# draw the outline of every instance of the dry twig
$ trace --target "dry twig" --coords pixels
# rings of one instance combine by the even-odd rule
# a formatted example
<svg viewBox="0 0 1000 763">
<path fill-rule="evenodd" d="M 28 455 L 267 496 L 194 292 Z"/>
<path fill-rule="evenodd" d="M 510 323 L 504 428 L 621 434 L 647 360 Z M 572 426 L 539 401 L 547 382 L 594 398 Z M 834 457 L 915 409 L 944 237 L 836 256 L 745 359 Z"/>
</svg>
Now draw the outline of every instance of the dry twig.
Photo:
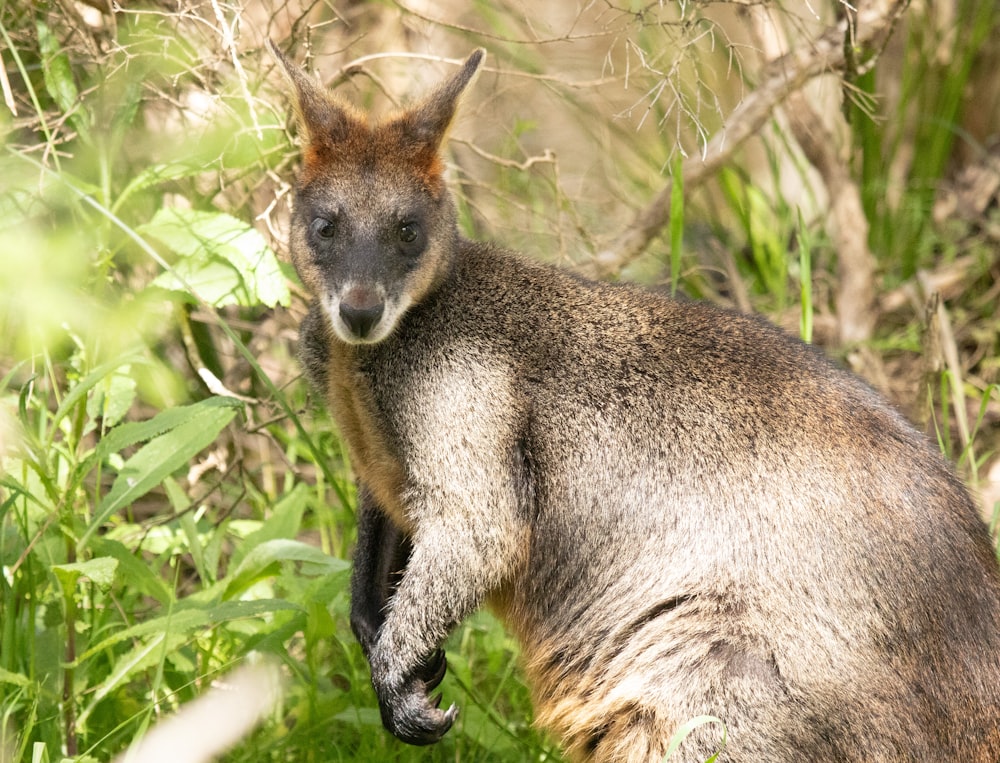
<svg viewBox="0 0 1000 763">
<path fill-rule="evenodd" d="M 760 130 L 780 104 L 816 76 L 843 70 L 846 62 L 844 39 L 848 25 L 845 20 L 772 62 L 766 69 L 760 85 L 738 105 L 730 117 L 728 125 L 712 137 L 702 155 L 690 157 L 681 165 L 685 189 L 689 191 L 702 183 L 728 161 L 738 147 Z M 668 222 L 672 184 L 668 182 L 652 201 L 608 247 L 582 268 L 595 276 L 606 276 L 618 271 L 642 253 L 652 240 Z M 854 41 L 855 49 L 879 48 L 891 31 L 895 22 L 906 6 L 908 0 L 880 0 L 857 13 Z"/>
<path fill-rule="evenodd" d="M 788 118 L 792 134 L 809 163 L 817 170 L 826 188 L 829 199 L 828 217 L 831 237 L 837 254 L 838 274 L 835 302 L 839 342 L 846 345 L 861 343 L 870 338 L 876 322 L 874 280 L 877 263 L 868 246 L 868 223 L 863 207 L 860 190 L 852 178 L 845 159 L 838 150 L 835 137 L 802 91 L 789 94 L 784 111 Z M 786 53 L 788 45 L 781 28 L 771 8 L 761 6 L 750 10 L 756 37 L 766 58 L 775 61 Z"/>
</svg>

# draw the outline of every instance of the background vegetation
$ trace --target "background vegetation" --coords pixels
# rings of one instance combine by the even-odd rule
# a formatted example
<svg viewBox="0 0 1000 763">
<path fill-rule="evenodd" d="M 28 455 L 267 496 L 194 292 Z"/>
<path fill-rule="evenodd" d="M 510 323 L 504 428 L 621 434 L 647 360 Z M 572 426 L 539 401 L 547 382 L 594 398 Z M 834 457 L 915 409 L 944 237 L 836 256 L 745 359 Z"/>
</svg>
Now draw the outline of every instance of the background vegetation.
<svg viewBox="0 0 1000 763">
<path fill-rule="evenodd" d="M 250 4 L 155 1 L 123 10 L 98 0 L 20 1 L 0 8 L 0 438 L 0 760 L 107 760 L 238 664 L 269 656 L 280 664 L 286 691 L 256 732 L 225 760 L 559 760 L 553 745 L 530 729 L 531 705 L 517 667 L 516 646 L 487 614 L 476 615 L 453 636 L 443 693 L 463 709 L 454 730 L 434 749 L 408 749 L 382 732 L 366 666 L 348 628 L 346 584 L 354 529 L 352 481 L 334 428 L 309 399 L 294 359 L 295 329 L 307 299 L 284 260 L 284 232 L 296 159 L 283 85 L 261 47 L 268 35 L 353 102 L 379 110 L 407 100 L 478 44 L 489 49 L 488 66 L 467 100 L 451 146 L 451 172 L 467 234 L 499 240 L 537 257 L 611 278 L 629 278 L 766 315 L 825 347 L 897 402 L 936 439 L 982 496 L 984 516 L 995 527 L 1000 505 L 1000 318 L 996 309 L 1000 288 L 1000 6 L 991 0 L 913 1 L 886 41 L 838 48 L 846 63 L 786 100 L 735 151 L 720 138 L 737 134 L 745 105 L 790 61 L 787 50 L 807 50 L 849 11 L 835 0 L 765 4 L 703 0 L 667 3 L 386 2 L 279 0 Z M 623 245 L 636 215 L 666 190 L 668 214 L 658 236 L 636 248 Z M 701 178 L 696 167 L 722 144 L 722 169 Z"/>
</svg>

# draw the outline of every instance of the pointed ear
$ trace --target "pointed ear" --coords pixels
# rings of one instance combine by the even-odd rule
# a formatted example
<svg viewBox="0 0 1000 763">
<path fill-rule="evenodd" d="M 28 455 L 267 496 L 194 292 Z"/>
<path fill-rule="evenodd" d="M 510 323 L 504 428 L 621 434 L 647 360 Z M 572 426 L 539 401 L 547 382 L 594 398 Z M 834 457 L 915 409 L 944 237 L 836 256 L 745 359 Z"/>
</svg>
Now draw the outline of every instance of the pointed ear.
<svg viewBox="0 0 1000 763">
<path fill-rule="evenodd" d="M 303 143 L 315 147 L 328 146 L 346 139 L 351 129 L 358 125 L 360 121 L 350 108 L 340 103 L 317 81 L 305 73 L 302 68 L 293 63 L 281 52 L 273 41 L 268 39 L 267 44 L 270 51 L 280 66 L 287 82 L 294 88 L 294 105 L 300 131 L 303 135 Z"/>
<path fill-rule="evenodd" d="M 479 48 L 472 52 L 458 72 L 450 78 L 446 80 L 421 103 L 405 113 L 398 121 L 408 137 L 436 153 L 454 116 L 459 98 L 471 81 L 485 57 L 485 49 Z"/>
</svg>

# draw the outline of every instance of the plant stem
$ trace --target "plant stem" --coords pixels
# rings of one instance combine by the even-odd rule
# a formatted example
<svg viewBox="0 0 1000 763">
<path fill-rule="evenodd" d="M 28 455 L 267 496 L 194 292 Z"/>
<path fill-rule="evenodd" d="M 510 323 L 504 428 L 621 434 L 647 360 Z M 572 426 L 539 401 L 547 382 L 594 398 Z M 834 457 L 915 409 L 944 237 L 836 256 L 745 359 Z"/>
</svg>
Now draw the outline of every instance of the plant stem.
<svg viewBox="0 0 1000 763">
<path fill-rule="evenodd" d="M 76 652 L 75 637 L 75 624 L 77 612 L 74 589 L 64 590 L 66 639 L 65 666 L 63 688 L 63 717 L 65 728 L 65 740 L 66 756 L 75 757 L 78 752 L 78 746 L 75 725 L 76 721 L 75 712 L 75 691 L 74 693 Z M 75 545 L 72 541 L 67 541 L 67 561 L 71 563 L 76 562 Z"/>
</svg>

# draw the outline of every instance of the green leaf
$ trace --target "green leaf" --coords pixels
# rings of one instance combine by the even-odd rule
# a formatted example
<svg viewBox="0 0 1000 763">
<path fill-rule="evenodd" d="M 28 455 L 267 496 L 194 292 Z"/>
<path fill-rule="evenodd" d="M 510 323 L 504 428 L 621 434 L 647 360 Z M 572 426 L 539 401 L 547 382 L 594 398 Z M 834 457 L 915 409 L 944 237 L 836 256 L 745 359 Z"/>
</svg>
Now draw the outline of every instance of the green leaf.
<svg viewBox="0 0 1000 763">
<path fill-rule="evenodd" d="M 162 411 L 154 417 L 145 421 L 122 423 L 105 433 L 94 449 L 76 468 L 73 485 L 77 485 L 100 463 L 110 456 L 138 443 L 143 442 L 163 433 L 176 428 L 185 422 L 197 420 L 207 408 L 232 408 L 242 405 L 232 398 L 221 397 L 213 397 L 191 405 L 172 408 Z"/>
<path fill-rule="evenodd" d="M 233 552 L 232 561 L 234 565 L 239 565 L 248 553 L 259 545 L 267 541 L 284 538 L 295 538 L 298 534 L 308 498 L 309 490 L 305 483 L 300 482 L 274 506 L 272 514 L 258 529 L 246 536 Z"/>
<path fill-rule="evenodd" d="M 135 398 L 137 386 L 135 380 L 131 375 L 131 367 L 126 364 L 107 375 L 101 383 L 95 386 L 93 394 L 88 401 L 87 408 L 88 417 L 93 420 L 101 416 L 105 427 L 112 427 L 120 422 L 130 408 Z"/>
<path fill-rule="evenodd" d="M 166 654 L 179 648 L 187 639 L 187 635 L 169 631 L 155 634 L 149 641 L 141 641 L 125 654 L 116 656 L 113 671 L 95 687 L 90 687 L 91 699 L 78 718 L 76 722 L 82 726 L 99 703 L 118 686 L 136 672 L 158 665 Z"/>
<path fill-rule="evenodd" d="M 704 715 L 693 718 L 679 727 L 673 736 L 662 761 L 668 761 L 670 757 L 681 745 L 690 733 L 701 726 L 710 724 L 719 725 L 722 730 L 722 737 L 719 746 L 719 750 L 706 761 L 706 763 L 714 763 L 726 743 L 726 727 L 724 722 L 716 716 Z"/>
<path fill-rule="evenodd" d="M 473 704 L 469 703 L 462 707 L 459 727 L 460 733 L 472 741 L 479 747 L 490 751 L 493 756 L 509 758 L 516 753 L 517 741 L 511 737 L 510 732 L 499 723 L 497 718 Z"/>
<path fill-rule="evenodd" d="M 157 600 L 162 604 L 169 604 L 173 599 L 173 593 L 149 564 L 140 559 L 119 541 L 99 536 L 91 540 L 90 547 L 94 553 L 117 560 L 120 579 L 126 580 L 130 591 L 141 593 Z"/>
<path fill-rule="evenodd" d="M 113 206 L 112 211 L 119 209 L 129 197 L 133 194 L 167 181 L 181 179 L 205 173 L 206 169 L 204 162 L 180 161 L 173 162 L 157 164 L 147 167 L 137 174 L 120 193 Z"/>
<path fill-rule="evenodd" d="M 177 519 L 180 529 L 187 541 L 187 546 L 197 573 L 202 580 L 214 582 L 218 576 L 214 569 L 209 569 L 205 562 L 204 546 L 201 541 L 196 521 L 191 512 L 182 512 Z"/>
<path fill-rule="evenodd" d="M 87 121 L 78 106 L 79 92 L 72 74 L 72 70 L 68 56 L 62 51 L 59 41 L 54 37 L 46 24 L 40 20 L 36 25 L 43 74 L 46 90 L 63 113 L 69 115 L 71 122 L 84 139 L 89 139 L 89 129 Z"/>
<path fill-rule="evenodd" d="M 281 611 L 304 611 L 301 607 L 282 599 L 264 599 L 249 601 L 234 601 L 211 603 L 194 602 L 189 598 L 175 605 L 170 613 L 119 631 L 92 646 L 79 656 L 73 666 L 79 665 L 95 655 L 122 641 L 139 639 L 149 635 L 170 634 L 191 634 L 209 626 L 229 621 L 262 616 Z"/>
<path fill-rule="evenodd" d="M 359 707 L 351 707 L 332 716 L 331 720 L 359 727 L 365 727 L 378 728 L 382 727 L 382 722 L 379 710 L 375 708 Z"/>
<path fill-rule="evenodd" d="M 305 635 L 307 643 L 315 643 L 328 640 L 335 637 L 336 631 L 336 625 L 325 601 L 311 600 L 306 603 L 308 614 L 306 621 Z"/>
<path fill-rule="evenodd" d="M 217 396 L 190 405 L 171 408 L 162 411 L 152 418 L 144 421 L 123 423 L 104 435 L 95 451 L 103 456 L 120 451 L 139 442 L 147 441 L 192 420 L 196 420 L 209 409 L 218 408 L 231 409 L 239 407 L 243 404 L 232 398 Z"/>
<path fill-rule="evenodd" d="M 303 562 L 313 566 L 314 574 L 322 574 L 345 571 L 350 568 L 350 564 L 345 560 L 330 556 L 319 549 L 299 541 L 284 539 L 275 539 L 263 543 L 254 548 L 238 566 L 227 584 L 224 597 L 228 599 L 247 589 L 256 581 L 272 574 L 278 563 L 285 562 Z"/>
<path fill-rule="evenodd" d="M 226 398 L 214 398 L 215 402 L 211 404 L 206 401 L 189 407 L 179 424 L 151 440 L 126 461 L 114 482 L 111 489 L 99 506 L 93 519 L 80 541 L 81 547 L 112 514 L 146 494 L 214 441 L 218 434 L 232 419 L 240 402 Z"/>
<path fill-rule="evenodd" d="M 98 366 L 84 377 L 80 382 L 76 383 L 62 401 L 53 417 L 53 432 L 58 431 L 58 424 L 88 391 L 103 381 L 109 375 L 118 369 L 131 363 L 144 362 L 143 358 L 138 354 L 130 353 L 106 362 Z"/>
<path fill-rule="evenodd" d="M 0 684 L 11 684 L 24 689 L 30 689 L 36 684 L 23 675 L 0 668 Z"/>
<path fill-rule="evenodd" d="M 226 214 L 168 207 L 159 210 L 151 221 L 140 228 L 141 232 L 159 240 L 179 257 L 171 270 L 160 275 L 154 282 L 155 286 L 195 296 L 217 307 L 235 304 L 250 306 L 261 304 L 272 306 L 289 304 L 290 294 L 276 257 L 261 235 L 248 224 Z"/>
<path fill-rule="evenodd" d="M 114 579 L 114 574 L 118 564 L 118 560 L 110 557 L 98 557 L 87 561 L 53 565 L 52 569 L 66 591 L 72 589 L 80 577 L 88 579 L 100 586 L 105 588 L 110 587 Z"/>
<path fill-rule="evenodd" d="M 812 343 L 813 325 L 812 281 L 812 238 L 799 207 L 796 233 L 798 242 L 799 258 L 800 304 L 801 308 L 800 327 L 800 337 L 807 343 Z"/>
</svg>

